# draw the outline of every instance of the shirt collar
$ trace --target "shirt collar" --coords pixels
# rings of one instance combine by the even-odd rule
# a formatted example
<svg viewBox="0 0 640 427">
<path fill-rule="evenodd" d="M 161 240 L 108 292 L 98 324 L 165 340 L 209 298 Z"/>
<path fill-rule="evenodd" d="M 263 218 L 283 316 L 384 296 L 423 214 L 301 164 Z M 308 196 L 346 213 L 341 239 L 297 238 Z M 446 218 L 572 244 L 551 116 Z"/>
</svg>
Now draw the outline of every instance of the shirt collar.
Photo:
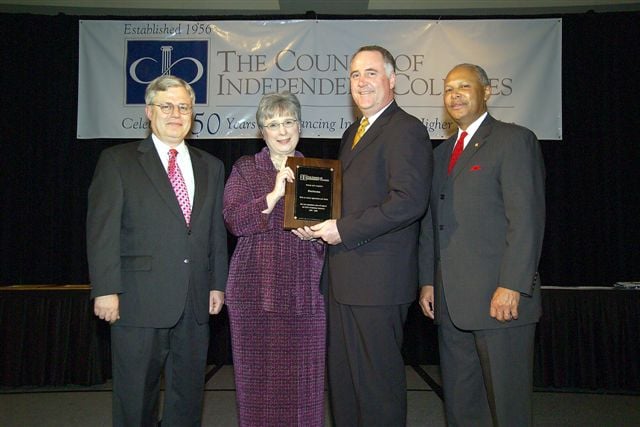
<svg viewBox="0 0 640 427">
<path fill-rule="evenodd" d="M 164 143 L 154 134 L 152 134 L 152 139 L 155 147 L 159 154 L 164 155 L 168 153 L 171 148 L 175 148 L 179 154 L 188 154 L 187 146 L 184 140 L 181 143 L 174 147 L 171 147 Z"/>
<path fill-rule="evenodd" d="M 465 139 L 465 146 L 468 141 L 470 141 L 473 136 L 476 132 L 486 117 L 488 113 L 486 110 L 482 115 L 471 124 L 467 127 L 466 132 L 467 132 L 467 136 Z M 458 131 L 458 139 L 463 130 L 459 128 Z"/>
<path fill-rule="evenodd" d="M 368 117 L 368 124 L 367 128 L 371 126 L 376 119 L 393 103 L 394 99 L 392 99 L 388 104 L 376 113 Z"/>
</svg>

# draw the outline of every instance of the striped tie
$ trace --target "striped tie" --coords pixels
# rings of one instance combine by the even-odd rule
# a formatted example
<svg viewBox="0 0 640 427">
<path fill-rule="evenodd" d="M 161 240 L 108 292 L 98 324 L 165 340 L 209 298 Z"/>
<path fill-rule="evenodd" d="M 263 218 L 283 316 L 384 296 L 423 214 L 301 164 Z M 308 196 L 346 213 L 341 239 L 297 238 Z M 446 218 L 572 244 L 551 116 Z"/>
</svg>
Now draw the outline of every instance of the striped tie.
<svg viewBox="0 0 640 427">
<path fill-rule="evenodd" d="M 187 224 L 188 225 L 190 224 L 191 208 L 189 197 L 185 182 L 180 169 L 176 161 L 178 153 L 175 149 L 169 149 L 168 176 Z"/>
<path fill-rule="evenodd" d="M 359 127 L 353 140 L 352 146 L 352 150 L 353 150 L 361 138 L 364 134 L 367 127 L 369 123 L 367 117 L 364 117 L 361 122 Z"/>
</svg>

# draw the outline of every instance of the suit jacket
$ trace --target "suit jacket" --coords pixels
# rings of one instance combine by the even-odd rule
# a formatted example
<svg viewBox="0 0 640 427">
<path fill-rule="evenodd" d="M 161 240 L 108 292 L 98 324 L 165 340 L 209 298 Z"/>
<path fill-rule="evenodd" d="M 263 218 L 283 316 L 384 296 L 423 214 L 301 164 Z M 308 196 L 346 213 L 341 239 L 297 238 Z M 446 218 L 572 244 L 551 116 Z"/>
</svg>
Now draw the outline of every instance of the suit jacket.
<svg viewBox="0 0 640 427">
<path fill-rule="evenodd" d="M 330 247 L 328 263 L 329 282 L 336 300 L 342 304 L 357 305 L 385 305 L 408 303 L 415 299 L 417 278 L 417 240 L 419 232 L 419 221 L 426 209 L 430 189 L 433 157 L 432 148 L 427 131 L 421 122 L 398 107 L 395 101 L 373 123 L 353 150 L 351 145 L 359 123 L 355 122 L 343 134 L 339 155 L 342 165 L 342 215 L 336 224 L 343 243 Z"/>
<path fill-rule="evenodd" d="M 452 322 L 458 327 L 467 330 L 475 330 L 517 326 L 538 321 L 540 314 L 540 281 L 537 271 L 544 232 L 545 212 L 544 183 L 545 175 L 543 158 L 539 144 L 534 134 L 526 128 L 501 122 L 488 114 L 459 158 L 451 174 L 447 175 L 448 163 L 456 137 L 448 139 L 434 150 L 434 177 L 429 210 L 422 222 L 420 245 L 420 284 L 435 284 L 435 309 L 437 322 L 443 289 Z M 519 319 L 501 323 L 489 316 L 490 299 L 498 285 L 520 292 Z"/>
<path fill-rule="evenodd" d="M 89 192 L 87 223 L 87 244 L 89 269 L 92 286 L 92 297 L 111 294 L 120 294 L 120 325 L 163 328 L 172 326 L 179 320 L 191 291 L 197 321 L 202 324 L 208 321 L 209 290 L 225 290 L 227 271 L 227 248 L 226 233 L 221 212 L 224 180 L 224 167 L 218 159 L 199 149 L 189 147 L 195 182 L 195 190 L 190 227 L 187 226 L 166 172 L 150 137 L 144 140 L 125 144 L 106 149 L 100 156 Z"/>
</svg>

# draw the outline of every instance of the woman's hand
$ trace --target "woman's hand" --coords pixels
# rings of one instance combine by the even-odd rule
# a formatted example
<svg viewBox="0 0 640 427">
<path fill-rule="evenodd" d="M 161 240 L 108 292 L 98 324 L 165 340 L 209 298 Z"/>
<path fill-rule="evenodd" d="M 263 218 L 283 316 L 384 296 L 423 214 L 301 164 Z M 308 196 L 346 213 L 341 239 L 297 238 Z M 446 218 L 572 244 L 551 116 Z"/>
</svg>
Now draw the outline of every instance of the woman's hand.
<svg viewBox="0 0 640 427">
<path fill-rule="evenodd" d="M 277 175 L 275 181 L 273 190 L 267 194 L 266 199 L 268 208 L 261 212 L 269 214 L 273 209 L 278 201 L 284 196 L 285 192 L 286 182 L 293 182 L 295 177 L 293 172 L 291 168 L 287 166 L 280 170 Z"/>
</svg>

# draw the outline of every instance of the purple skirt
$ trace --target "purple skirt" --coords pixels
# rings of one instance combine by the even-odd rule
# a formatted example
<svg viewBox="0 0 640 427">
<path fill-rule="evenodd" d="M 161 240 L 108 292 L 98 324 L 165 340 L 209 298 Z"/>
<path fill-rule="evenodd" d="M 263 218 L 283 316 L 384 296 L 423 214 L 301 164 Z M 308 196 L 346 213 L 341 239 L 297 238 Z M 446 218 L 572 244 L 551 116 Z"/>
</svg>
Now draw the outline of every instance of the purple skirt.
<svg viewBox="0 0 640 427">
<path fill-rule="evenodd" d="M 324 427 L 324 397 L 326 320 L 324 310 L 319 308 L 314 315 L 300 315 L 266 312 L 255 308 L 235 308 L 228 305 L 232 343 L 239 426 L 244 427 L 293 426 Z"/>
</svg>

